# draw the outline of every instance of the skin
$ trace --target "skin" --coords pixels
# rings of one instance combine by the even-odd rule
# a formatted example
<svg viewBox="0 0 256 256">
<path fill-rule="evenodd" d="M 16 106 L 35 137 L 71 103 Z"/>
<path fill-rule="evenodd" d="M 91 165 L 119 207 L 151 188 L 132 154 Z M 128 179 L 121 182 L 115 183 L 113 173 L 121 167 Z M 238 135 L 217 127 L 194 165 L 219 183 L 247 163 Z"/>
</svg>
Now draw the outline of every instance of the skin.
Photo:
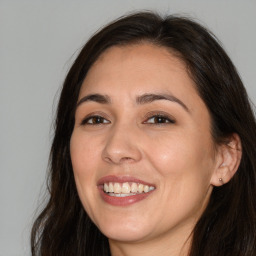
<svg viewBox="0 0 256 256">
<path fill-rule="evenodd" d="M 75 115 L 75 124 L 70 144 L 71 157 L 77 189 L 82 203 L 86 211 L 92 220 L 109 239 L 110 246 L 112 255 L 187 255 L 190 241 L 190 235 L 196 222 L 201 215 L 207 204 L 214 185 L 218 185 L 220 166 L 223 166 L 223 154 L 221 150 L 216 149 L 210 131 L 210 115 L 204 103 L 197 93 L 195 85 L 189 76 L 183 62 L 164 48 L 145 43 L 136 45 L 117 47 L 113 47 L 104 52 L 90 69 L 82 85 L 78 101 L 90 94 L 98 94 L 107 95 L 111 103 L 96 102 L 92 100 L 83 102 L 78 105 Z M 156 189 L 146 199 L 128 206 L 115 206 L 108 204 L 102 200 L 97 185 L 98 180 L 106 175 L 127 176 L 134 177 L 155 185 Z M 166 94 L 174 96 L 178 100 L 174 101 L 166 100 L 155 100 L 151 102 L 138 104 L 135 98 L 145 94 Z M 95 115 L 100 116 L 99 124 L 94 123 L 96 119 L 87 118 Z M 165 115 L 162 119 L 156 118 L 156 114 Z M 86 117 L 88 122 L 83 121 Z"/>
</svg>

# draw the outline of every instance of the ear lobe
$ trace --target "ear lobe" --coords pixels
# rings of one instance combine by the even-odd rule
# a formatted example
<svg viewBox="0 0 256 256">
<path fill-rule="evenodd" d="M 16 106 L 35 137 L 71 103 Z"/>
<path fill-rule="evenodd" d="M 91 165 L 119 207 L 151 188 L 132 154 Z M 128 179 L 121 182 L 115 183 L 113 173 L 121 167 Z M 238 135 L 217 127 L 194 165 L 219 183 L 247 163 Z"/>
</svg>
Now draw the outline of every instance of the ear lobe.
<svg viewBox="0 0 256 256">
<path fill-rule="evenodd" d="M 241 159 L 242 155 L 242 149 L 240 137 L 239 138 L 238 134 L 234 133 L 229 139 L 229 141 L 227 144 L 223 144 L 218 147 L 218 150 L 216 158 L 216 168 L 212 176 L 211 180 L 211 184 L 215 186 L 220 186 L 224 184 L 229 182 L 236 172 L 240 164 Z"/>
</svg>

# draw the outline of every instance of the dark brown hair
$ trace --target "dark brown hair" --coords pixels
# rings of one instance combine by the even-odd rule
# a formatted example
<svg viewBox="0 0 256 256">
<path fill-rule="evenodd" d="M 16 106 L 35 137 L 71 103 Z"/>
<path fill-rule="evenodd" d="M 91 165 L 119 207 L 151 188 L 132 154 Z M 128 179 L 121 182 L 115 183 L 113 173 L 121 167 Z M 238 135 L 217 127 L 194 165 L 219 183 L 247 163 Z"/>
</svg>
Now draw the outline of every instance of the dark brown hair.
<svg viewBox="0 0 256 256">
<path fill-rule="evenodd" d="M 225 143 L 225 138 L 236 132 L 240 137 L 243 151 L 241 163 L 237 172 L 230 182 L 220 187 L 214 187 L 208 206 L 194 228 L 190 256 L 256 256 L 256 139 L 255 135 L 256 127 L 255 119 L 245 89 L 233 64 L 213 34 L 193 20 L 176 16 L 168 16 L 163 18 L 156 14 L 149 12 L 142 12 L 123 17 L 106 26 L 92 37 L 83 48 L 70 70 L 65 80 L 60 97 L 55 124 L 55 135 L 52 145 L 50 158 L 49 191 L 50 197 L 47 205 L 34 223 L 31 238 L 32 255 L 53 256 L 80 256 L 84 255 L 99 256 L 110 255 L 108 240 L 91 221 L 82 206 L 77 193 L 72 170 L 69 147 L 70 140 L 74 125 L 74 113 L 81 85 L 90 67 L 107 48 L 117 45 L 126 45 L 145 42 L 164 47 L 177 54 L 186 64 L 190 75 L 197 86 L 198 93 L 205 103 L 210 113 L 212 122 L 212 135 L 216 143 Z"/>
</svg>

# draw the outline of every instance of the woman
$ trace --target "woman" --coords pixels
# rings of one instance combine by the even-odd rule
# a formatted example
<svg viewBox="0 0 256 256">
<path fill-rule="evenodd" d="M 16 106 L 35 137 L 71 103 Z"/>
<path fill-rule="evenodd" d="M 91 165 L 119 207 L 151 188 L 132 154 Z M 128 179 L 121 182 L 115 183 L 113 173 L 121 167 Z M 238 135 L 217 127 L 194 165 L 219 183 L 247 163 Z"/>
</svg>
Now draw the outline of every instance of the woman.
<svg viewBox="0 0 256 256">
<path fill-rule="evenodd" d="M 246 92 L 233 64 L 212 34 L 200 25 L 186 18 L 171 16 L 164 18 L 149 12 L 122 17 L 104 28 L 92 37 L 84 47 L 71 68 L 64 83 L 57 112 L 54 138 L 51 151 L 50 196 L 49 202 L 34 224 L 32 232 L 32 255 L 167 255 L 248 256 L 256 255 L 256 208 L 255 191 L 256 187 L 255 150 L 255 121 Z"/>
</svg>

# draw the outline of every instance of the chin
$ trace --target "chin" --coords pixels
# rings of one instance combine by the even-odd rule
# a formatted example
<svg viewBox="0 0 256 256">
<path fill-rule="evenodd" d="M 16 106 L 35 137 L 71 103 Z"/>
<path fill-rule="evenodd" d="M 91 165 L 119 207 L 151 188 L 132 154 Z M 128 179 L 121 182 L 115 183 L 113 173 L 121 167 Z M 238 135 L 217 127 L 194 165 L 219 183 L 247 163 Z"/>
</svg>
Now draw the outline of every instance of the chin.
<svg viewBox="0 0 256 256">
<path fill-rule="evenodd" d="M 105 232 L 102 231 L 102 232 L 108 239 L 117 241 L 128 242 L 136 242 L 144 240 L 147 236 L 143 230 L 139 230 L 136 232 L 128 230 L 126 230 L 118 228 L 118 229 L 113 230 L 109 230 Z"/>
<path fill-rule="evenodd" d="M 108 220 L 103 221 L 98 225 L 97 225 L 101 232 L 108 238 L 112 240 L 127 242 L 134 242 L 139 241 L 145 239 L 146 236 L 151 233 L 150 231 L 151 227 L 149 225 L 147 221 L 141 221 L 141 218 L 134 218 L 136 219 L 125 217 L 127 218 L 119 219 L 115 217 L 112 217 L 111 220 L 106 221 Z"/>
</svg>

